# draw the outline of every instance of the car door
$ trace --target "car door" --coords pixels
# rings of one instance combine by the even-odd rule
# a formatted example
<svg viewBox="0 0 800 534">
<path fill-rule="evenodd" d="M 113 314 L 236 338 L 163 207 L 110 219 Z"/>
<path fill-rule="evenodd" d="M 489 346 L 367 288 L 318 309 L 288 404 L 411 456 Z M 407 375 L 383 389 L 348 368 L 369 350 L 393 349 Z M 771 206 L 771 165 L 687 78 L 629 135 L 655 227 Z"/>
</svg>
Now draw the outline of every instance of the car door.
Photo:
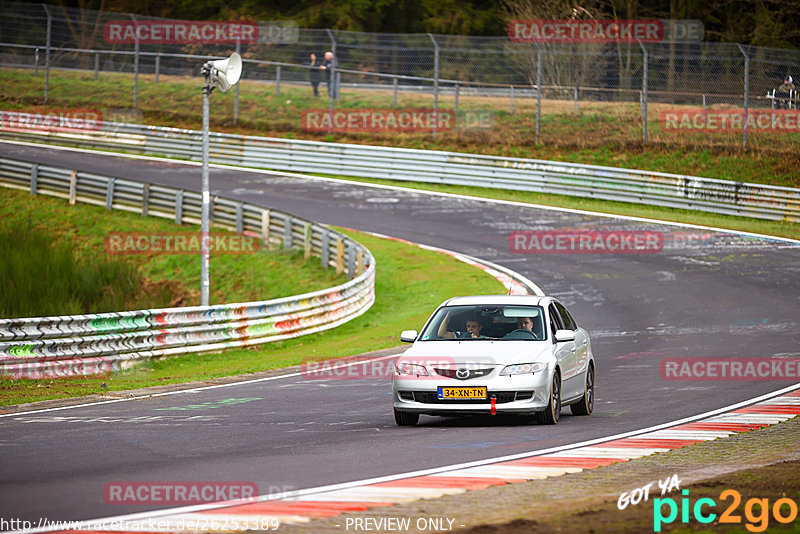
<svg viewBox="0 0 800 534">
<path fill-rule="evenodd" d="M 581 329 L 565 306 L 557 301 L 553 301 L 557 311 L 558 311 L 566 329 L 572 330 L 575 334 L 576 357 L 576 364 L 575 375 L 584 375 L 589 364 L 589 338 L 585 330 Z"/>
<path fill-rule="evenodd" d="M 555 331 L 565 328 L 559 313 L 552 302 L 548 306 L 548 312 L 551 329 L 551 338 L 554 345 L 555 356 L 559 364 L 562 376 L 562 399 L 569 399 L 575 396 L 575 384 L 576 380 L 574 380 L 576 369 L 576 347 L 574 341 L 560 342 L 556 342 L 555 337 Z"/>
</svg>

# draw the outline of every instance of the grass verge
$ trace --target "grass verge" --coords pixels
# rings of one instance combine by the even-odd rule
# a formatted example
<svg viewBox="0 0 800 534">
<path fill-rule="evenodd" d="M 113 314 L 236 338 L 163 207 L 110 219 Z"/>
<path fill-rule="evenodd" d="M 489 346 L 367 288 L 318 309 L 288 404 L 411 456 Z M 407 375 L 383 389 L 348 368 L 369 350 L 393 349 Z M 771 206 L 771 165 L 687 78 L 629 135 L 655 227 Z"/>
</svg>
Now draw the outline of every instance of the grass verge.
<svg viewBox="0 0 800 534">
<path fill-rule="evenodd" d="M 649 170 L 749 182 L 799 187 L 800 152 L 796 150 L 800 132 L 750 132 L 748 149 L 743 149 L 741 132 L 711 133 L 680 130 L 666 131 L 661 125 L 660 112 L 682 107 L 665 104 L 652 104 L 649 109 L 648 144 L 642 144 L 641 114 L 638 103 L 583 101 L 575 112 L 571 101 L 546 99 L 542 101 L 541 139 L 536 139 L 535 100 L 518 98 L 511 114 L 507 98 L 460 95 L 459 111 L 491 112 L 494 121 L 491 128 L 471 128 L 442 131 L 435 140 L 430 132 L 315 133 L 307 130 L 303 121 L 304 111 L 327 108 L 327 98 L 313 98 L 309 86 L 282 84 L 279 96 L 273 83 L 244 80 L 240 82 L 239 122 L 232 122 L 234 101 L 232 94 L 215 93 L 212 99 L 212 130 L 232 133 L 440 150 L 565 161 Z M 199 78 L 162 76 L 157 85 L 153 75 L 140 75 L 137 113 L 134 121 L 157 125 L 200 129 L 202 104 Z M 50 77 L 49 108 L 90 108 L 98 110 L 125 107 L 132 101 L 133 76 L 128 74 L 102 73 L 96 82 L 91 72 L 52 70 Z M 43 112 L 43 76 L 35 77 L 30 70 L 1 69 L 0 74 L 0 105 L 7 110 Z M 376 108 L 391 109 L 392 91 L 344 88 L 336 109 Z M 432 95 L 400 92 L 397 108 L 433 108 Z M 443 95 L 439 101 L 442 110 L 454 106 L 453 97 Z M 106 117 L 114 121 L 113 112 Z"/>
<path fill-rule="evenodd" d="M 372 251 L 378 266 L 376 282 L 376 302 L 368 313 L 330 331 L 246 349 L 233 349 L 220 353 L 187 355 L 146 362 L 132 369 L 104 377 L 80 377 L 55 380 L 0 380 L 0 406 L 102 393 L 101 384 L 106 383 L 110 393 L 146 387 L 206 380 L 296 365 L 306 361 L 346 356 L 396 346 L 399 333 L 402 329 L 420 328 L 433 309 L 446 299 L 459 294 L 505 294 L 502 284 L 482 271 L 443 254 L 424 250 L 417 247 L 352 231 L 345 231 Z"/>
<path fill-rule="evenodd" d="M 101 263 L 111 258 L 136 270 L 141 277 L 141 283 L 127 298 L 110 302 L 99 301 L 92 305 L 72 305 L 68 302 L 50 302 L 54 305 L 38 311 L 30 309 L 18 316 L 89 313 L 158 307 L 199 305 L 200 268 L 199 253 L 179 254 L 109 255 L 105 247 L 105 239 L 112 233 L 137 233 L 145 235 L 173 235 L 177 232 L 189 232 L 199 236 L 199 228 L 194 225 L 176 225 L 170 220 L 142 216 L 122 211 L 109 211 L 94 205 L 69 206 L 65 200 L 41 195 L 31 196 L 25 191 L 0 187 L 0 232 L 12 229 L 30 229 L 47 236 L 55 250 L 70 249 L 76 263 Z M 304 259 L 302 251 L 269 250 L 262 248 L 253 253 L 230 255 L 212 254 L 209 271 L 211 276 L 211 303 L 242 302 L 283 297 L 330 287 L 345 282 L 347 278 L 321 266 L 318 258 Z M 44 294 L 55 300 L 58 296 L 51 292 Z M 231 232 L 219 231 L 224 235 L 236 235 Z M 2 261 L 6 264 L 12 259 L 4 257 Z M 42 260 L 54 261 L 45 255 Z"/>
</svg>

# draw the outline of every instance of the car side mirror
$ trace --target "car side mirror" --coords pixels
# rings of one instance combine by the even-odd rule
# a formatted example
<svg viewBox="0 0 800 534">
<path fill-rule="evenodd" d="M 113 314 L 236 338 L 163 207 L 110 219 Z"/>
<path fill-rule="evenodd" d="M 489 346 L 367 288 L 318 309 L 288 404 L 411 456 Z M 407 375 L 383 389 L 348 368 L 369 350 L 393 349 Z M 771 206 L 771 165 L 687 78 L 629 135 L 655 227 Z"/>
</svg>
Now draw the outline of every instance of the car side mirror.
<svg viewBox="0 0 800 534">
<path fill-rule="evenodd" d="M 555 338 L 556 342 L 566 342 L 575 340 L 575 332 L 570 330 L 561 329 L 556 331 Z"/>
<path fill-rule="evenodd" d="M 401 332 L 400 337 L 400 342 L 413 343 L 416 339 L 419 333 L 415 330 L 406 330 Z"/>
</svg>

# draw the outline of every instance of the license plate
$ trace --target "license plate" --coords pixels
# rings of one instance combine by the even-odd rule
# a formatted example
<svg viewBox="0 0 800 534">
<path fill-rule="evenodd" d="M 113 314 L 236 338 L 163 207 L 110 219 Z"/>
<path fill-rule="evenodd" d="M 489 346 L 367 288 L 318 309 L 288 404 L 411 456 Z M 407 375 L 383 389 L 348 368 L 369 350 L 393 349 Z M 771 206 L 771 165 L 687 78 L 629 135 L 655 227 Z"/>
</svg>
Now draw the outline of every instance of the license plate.
<svg viewBox="0 0 800 534">
<path fill-rule="evenodd" d="M 467 400 L 478 399 L 486 399 L 487 395 L 487 387 L 438 387 L 438 399 L 449 399 L 456 400 L 463 399 Z"/>
</svg>

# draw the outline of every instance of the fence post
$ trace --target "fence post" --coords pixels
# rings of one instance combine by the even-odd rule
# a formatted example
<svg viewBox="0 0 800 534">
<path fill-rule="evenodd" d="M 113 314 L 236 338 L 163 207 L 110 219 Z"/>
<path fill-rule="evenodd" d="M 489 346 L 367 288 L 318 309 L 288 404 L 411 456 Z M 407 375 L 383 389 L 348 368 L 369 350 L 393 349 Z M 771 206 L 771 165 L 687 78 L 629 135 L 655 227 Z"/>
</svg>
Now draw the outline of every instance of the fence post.
<svg viewBox="0 0 800 534">
<path fill-rule="evenodd" d="M 706 115 L 706 96 L 704 93 L 702 96 L 702 114 L 705 121 Z"/>
<path fill-rule="evenodd" d="M 454 87 L 455 92 L 454 103 L 454 111 L 458 112 L 459 97 L 460 87 L 459 83 L 455 83 L 455 89 Z"/>
<path fill-rule="evenodd" d="M 39 60 L 40 50 L 38 46 L 35 50 L 34 61 L 35 66 L 34 71 L 34 76 L 38 77 L 39 64 Z"/>
<path fill-rule="evenodd" d="M 510 114 L 514 114 L 514 87 L 512 84 L 510 87 Z"/>
<path fill-rule="evenodd" d="M 160 52 L 158 52 L 157 54 L 156 52 L 155 63 L 155 83 L 157 84 L 159 83 L 160 67 Z M 237 87 L 238 89 L 238 85 L 237 83 Z"/>
<path fill-rule="evenodd" d="M 577 84 L 574 88 L 574 113 L 577 114 L 578 110 L 578 88 Z"/>
<path fill-rule="evenodd" d="M 138 84 L 139 62 L 139 56 L 140 46 L 138 34 L 138 24 L 134 14 L 129 14 L 134 23 L 135 40 L 134 59 L 134 75 L 133 98 L 133 106 L 134 110 L 137 106 L 138 100 Z"/>
<path fill-rule="evenodd" d="M 438 104 L 439 82 L 439 47 L 437 42 L 432 34 L 428 32 L 428 35 L 434 46 L 434 115 L 433 136 L 436 140 L 438 128 Z"/>
<path fill-rule="evenodd" d="M 47 15 L 46 38 L 45 76 L 44 95 L 44 103 L 46 104 L 48 99 L 49 93 L 50 62 L 51 52 L 51 41 L 52 17 L 47 5 L 43 4 L 44 9 Z"/>
<path fill-rule="evenodd" d="M 542 68 L 542 50 L 538 43 L 534 43 L 537 48 L 537 100 L 536 123 L 536 142 L 540 143 L 540 130 L 541 108 L 541 96 L 542 92 L 541 88 Z"/>
<path fill-rule="evenodd" d="M 742 45 L 737 43 L 737 45 L 745 58 L 744 81 L 744 116 L 743 139 L 743 147 L 746 148 L 748 139 L 748 130 L 749 108 L 749 57 Z"/>
<path fill-rule="evenodd" d="M 277 66 L 276 67 L 276 96 L 280 96 L 280 90 L 281 70 L 281 66 L 279 65 Z"/>
<path fill-rule="evenodd" d="M 396 76 L 393 79 L 393 100 L 392 107 L 395 108 L 397 107 L 398 89 L 398 80 Z"/>
<path fill-rule="evenodd" d="M 647 91 L 648 79 L 648 52 L 644 45 L 639 41 L 638 41 L 643 53 L 643 68 L 642 91 L 642 114 L 643 118 L 642 131 L 642 140 L 643 144 L 647 144 L 648 127 L 647 123 L 648 107 L 648 95 Z"/>
</svg>

